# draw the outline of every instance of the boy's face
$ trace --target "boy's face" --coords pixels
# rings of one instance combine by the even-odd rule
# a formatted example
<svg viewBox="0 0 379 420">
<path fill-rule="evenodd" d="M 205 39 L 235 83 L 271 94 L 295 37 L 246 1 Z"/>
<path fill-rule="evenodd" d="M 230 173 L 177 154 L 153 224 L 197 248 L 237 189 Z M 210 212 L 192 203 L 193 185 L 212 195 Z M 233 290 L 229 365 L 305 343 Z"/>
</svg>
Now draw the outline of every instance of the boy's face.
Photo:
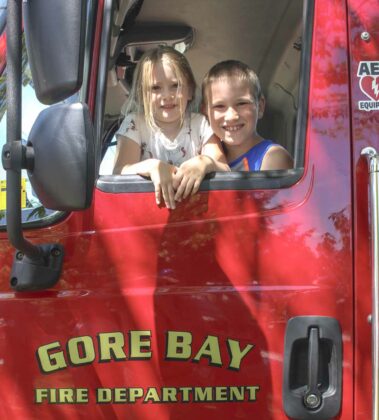
<svg viewBox="0 0 379 420">
<path fill-rule="evenodd" d="M 264 106 L 264 99 L 262 98 L 258 103 L 250 91 L 248 81 L 242 81 L 235 77 L 225 78 L 212 82 L 208 88 L 207 95 L 207 113 L 209 121 L 214 133 L 225 143 L 227 150 L 237 148 L 243 153 L 248 150 L 257 143 L 260 139 L 256 129 L 258 119 L 263 116 Z"/>
</svg>

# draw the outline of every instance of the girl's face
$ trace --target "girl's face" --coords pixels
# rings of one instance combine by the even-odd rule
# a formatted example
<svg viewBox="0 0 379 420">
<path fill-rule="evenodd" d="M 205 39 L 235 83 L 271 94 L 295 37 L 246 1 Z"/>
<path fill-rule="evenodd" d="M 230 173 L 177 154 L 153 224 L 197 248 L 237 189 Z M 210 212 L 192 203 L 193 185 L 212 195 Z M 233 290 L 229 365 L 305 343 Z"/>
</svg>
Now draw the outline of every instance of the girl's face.
<svg viewBox="0 0 379 420">
<path fill-rule="evenodd" d="M 188 102 L 192 98 L 192 94 L 189 90 L 187 82 L 184 80 L 179 88 L 180 83 L 171 66 L 167 61 L 163 60 L 153 66 L 152 75 L 151 96 L 153 116 L 156 123 L 160 128 L 168 124 L 171 125 L 181 124 L 183 115 L 186 109 Z"/>
</svg>

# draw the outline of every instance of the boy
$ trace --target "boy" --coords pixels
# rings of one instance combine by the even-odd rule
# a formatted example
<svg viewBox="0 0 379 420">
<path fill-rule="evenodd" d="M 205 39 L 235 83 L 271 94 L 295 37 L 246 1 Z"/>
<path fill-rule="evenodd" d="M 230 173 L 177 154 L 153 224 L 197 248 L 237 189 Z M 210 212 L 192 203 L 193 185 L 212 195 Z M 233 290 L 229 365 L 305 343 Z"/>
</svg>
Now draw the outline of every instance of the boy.
<svg viewBox="0 0 379 420">
<path fill-rule="evenodd" d="M 259 79 L 253 70 L 240 61 L 228 60 L 219 63 L 213 66 L 206 75 L 202 83 L 203 110 L 208 117 L 213 132 L 223 141 L 226 157 L 231 170 L 240 171 L 251 171 L 281 169 L 288 169 L 293 167 L 293 161 L 290 155 L 283 147 L 261 137 L 257 132 L 257 122 L 264 114 L 265 101 L 261 91 Z"/>
</svg>

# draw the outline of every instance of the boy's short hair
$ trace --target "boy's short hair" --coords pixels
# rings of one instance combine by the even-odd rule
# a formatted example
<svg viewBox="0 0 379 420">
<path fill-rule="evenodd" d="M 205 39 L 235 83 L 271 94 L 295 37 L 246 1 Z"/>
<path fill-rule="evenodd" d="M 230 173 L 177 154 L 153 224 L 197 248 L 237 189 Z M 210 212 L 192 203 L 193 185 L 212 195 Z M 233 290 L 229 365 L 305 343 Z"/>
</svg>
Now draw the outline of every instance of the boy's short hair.
<svg viewBox="0 0 379 420">
<path fill-rule="evenodd" d="M 237 60 L 227 60 L 218 63 L 211 67 L 211 68 L 204 77 L 202 84 L 202 99 L 203 103 L 206 103 L 207 97 L 207 88 L 215 81 L 227 78 L 235 77 L 240 80 L 248 83 L 251 93 L 257 102 L 261 99 L 262 95 L 261 86 L 258 76 L 249 66 L 242 62 Z"/>
</svg>

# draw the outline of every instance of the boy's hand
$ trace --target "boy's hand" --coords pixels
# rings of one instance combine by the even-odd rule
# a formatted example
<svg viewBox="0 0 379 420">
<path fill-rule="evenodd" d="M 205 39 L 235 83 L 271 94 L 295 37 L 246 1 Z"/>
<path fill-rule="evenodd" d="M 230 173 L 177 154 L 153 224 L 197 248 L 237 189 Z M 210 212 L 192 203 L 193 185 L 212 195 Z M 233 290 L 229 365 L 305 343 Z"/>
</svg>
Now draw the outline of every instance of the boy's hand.
<svg viewBox="0 0 379 420">
<path fill-rule="evenodd" d="M 157 205 L 161 204 L 162 196 L 165 204 L 167 208 L 171 209 L 175 209 L 175 194 L 173 184 L 173 176 L 177 170 L 176 167 L 167 163 L 157 160 L 149 172 L 150 177 L 154 185 L 155 189 L 155 197 Z"/>
<path fill-rule="evenodd" d="M 195 194 L 199 189 L 201 183 L 206 173 L 208 173 L 213 166 L 213 161 L 210 157 L 203 155 L 199 155 L 188 160 L 182 163 L 174 176 L 173 182 L 173 186 L 176 191 L 174 199 L 180 201 L 186 198 L 191 194 Z"/>
</svg>

